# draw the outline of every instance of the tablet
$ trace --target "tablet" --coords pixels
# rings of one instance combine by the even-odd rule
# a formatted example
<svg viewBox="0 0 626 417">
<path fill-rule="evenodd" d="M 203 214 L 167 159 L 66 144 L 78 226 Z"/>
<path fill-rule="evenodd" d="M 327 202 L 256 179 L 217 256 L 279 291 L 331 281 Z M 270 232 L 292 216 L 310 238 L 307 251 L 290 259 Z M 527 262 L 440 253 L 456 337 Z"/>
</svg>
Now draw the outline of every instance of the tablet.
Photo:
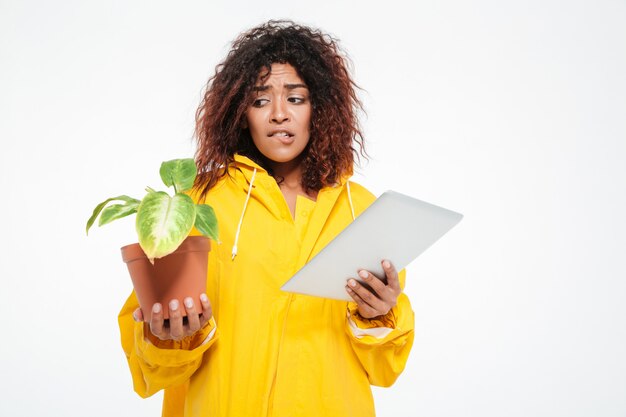
<svg viewBox="0 0 626 417">
<path fill-rule="evenodd" d="M 282 286 L 281 290 L 291 292 L 340 300 L 353 301 L 344 289 L 348 278 L 358 279 L 357 272 L 362 269 L 368 270 L 381 279 L 385 278 L 381 263 L 382 259 L 389 259 L 399 272 L 445 234 L 461 220 L 463 216 L 455 212 L 408 196 L 394 191 L 386 191 L 309 262 Z"/>
</svg>

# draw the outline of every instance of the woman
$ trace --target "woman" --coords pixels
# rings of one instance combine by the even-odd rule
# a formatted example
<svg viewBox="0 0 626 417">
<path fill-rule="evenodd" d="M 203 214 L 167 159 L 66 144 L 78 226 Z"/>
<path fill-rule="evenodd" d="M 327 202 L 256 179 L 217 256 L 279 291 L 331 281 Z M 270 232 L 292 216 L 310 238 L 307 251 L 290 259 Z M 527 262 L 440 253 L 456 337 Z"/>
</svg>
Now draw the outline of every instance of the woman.
<svg viewBox="0 0 626 417">
<path fill-rule="evenodd" d="M 197 113 L 198 149 L 196 159 L 200 171 L 193 198 L 214 206 L 220 226 L 220 244 L 214 245 L 209 256 L 207 294 L 201 294 L 202 306 L 194 306 L 190 296 L 181 307 L 175 299 L 166 307 L 155 304 L 151 323 L 144 323 L 134 293 L 130 296 L 119 317 L 123 346 L 127 356 L 136 391 L 145 398 L 165 388 L 163 416 L 373 416 L 374 408 L 370 385 L 390 386 L 404 368 L 413 340 L 413 314 L 407 297 L 401 292 L 405 274 L 398 274 L 388 261 L 382 263 L 388 279 L 385 284 L 366 271 L 358 271 L 372 291 L 350 278 L 345 289 L 355 302 L 344 302 L 281 292 L 279 287 L 339 233 L 374 200 L 374 196 L 358 184 L 349 182 L 355 153 L 354 142 L 363 150 L 356 112 L 359 105 L 355 89 L 335 40 L 319 31 L 284 21 L 271 21 L 240 35 L 224 62 L 218 66 Z M 169 308 L 170 318 L 168 325 L 163 322 L 162 308 Z M 181 319 L 183 308 L 188 319 Z"/>
</svg>

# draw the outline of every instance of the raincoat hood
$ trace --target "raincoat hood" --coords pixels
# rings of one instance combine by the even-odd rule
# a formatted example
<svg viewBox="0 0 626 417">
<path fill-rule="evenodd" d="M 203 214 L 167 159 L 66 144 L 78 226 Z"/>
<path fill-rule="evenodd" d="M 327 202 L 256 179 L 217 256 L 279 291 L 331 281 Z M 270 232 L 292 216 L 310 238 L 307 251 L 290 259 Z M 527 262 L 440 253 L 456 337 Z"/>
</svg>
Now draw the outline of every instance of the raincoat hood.
<svg viewBox="0 0 626 417">
<path fill-rule="evenodd" d="M 241 231 L 242 224 L 250 197 L 255 186 L 254 184 L 258 173 L 261 178 L 260 182 L 271 183 L 275 181 L 264 168 L 249 158 L 235 153 L 233 168 L 235 173 L 233 179 L 242 186 L 246 192 L 246 199 L 243 205 L 232 250 L 232 259 L 234 260 L 238 252 L 237 245 Z M 348 200 L 353 221 L 355 219 L 354 208 L 348 179 L 351 175 L 344 175 L 341 180 L 340 183 L 331 188 L 335 192 L 326 193 L 330 195 L 330 200 L 326 202 L 326 208 L 330 204 L 334 203 L 333 196 L 336 198 L 341 191 L 346 187 Z M 270 208 L 277 209 L 276 205 L 277 201 L 272 200 L 268 194 L 259 194 L 255 193 L 255 195 L 264 206 L 269 210 Z"/>
</svg>

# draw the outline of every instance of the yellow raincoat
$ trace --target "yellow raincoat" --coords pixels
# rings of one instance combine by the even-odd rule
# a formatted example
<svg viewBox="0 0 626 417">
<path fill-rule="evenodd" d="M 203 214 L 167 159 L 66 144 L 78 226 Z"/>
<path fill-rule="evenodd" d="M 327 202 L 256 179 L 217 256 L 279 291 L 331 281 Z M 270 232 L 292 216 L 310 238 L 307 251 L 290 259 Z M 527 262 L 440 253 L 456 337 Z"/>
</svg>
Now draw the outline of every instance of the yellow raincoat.
<svg viewBox="0 0 626 417">
<path fill-rule="evenodd" d="M 143 325 L 132 320 L 132 312 L 138 305 L 135 295 L 131 294 L 119 315 L 122 344 L 129 363 L 135 390 L 143 398 L 165 388 L 163 416 L 242 416 L 246 417 L 315 416 L 374 416 L 374 407 L 370 384 L 389 387 L 403 370 L 413 341 L 414 316 L 408 299 L 402 292 L 395 307 L 385 316 L 377 320 L 362 320 L 356 313 L 356 304 L 282 292 L 279 287 L 352 221 L 351 205 L 357 215 L 373 202 L 374 196 L 356 183 L 350 183 L 351 202 L 345 183 L 320 190 L 316 202 L 298 196 L 294 220 L 276 182 L 266 171 L 248 158 L 237 155 L 229 173 L 207 194 L 206 203 L 214 207 L 219 223 L 221 244 L 213 244 L 209 257 L 207 294 L 213 306 L 214 320 L 197 334 L 178 342 L 160 342 L 156 346 L 144 338 Z M 404 287 L 404 270 L 399 277 Z M 241 233 L 235 243 L 238 225 Z M 237 246 L 234 260 L 232 254 L 233 246 Z M 250 186 L 251 192 L 247 204 L 246 199 Z"/>
</svg>

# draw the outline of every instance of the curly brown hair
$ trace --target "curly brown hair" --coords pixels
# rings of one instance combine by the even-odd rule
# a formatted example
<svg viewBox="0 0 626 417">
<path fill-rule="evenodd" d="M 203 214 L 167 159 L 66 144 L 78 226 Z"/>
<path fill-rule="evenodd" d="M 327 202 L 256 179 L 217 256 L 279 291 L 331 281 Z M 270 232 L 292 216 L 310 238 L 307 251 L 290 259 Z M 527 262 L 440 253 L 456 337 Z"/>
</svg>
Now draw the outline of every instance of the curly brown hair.
<svg viewBox="0 0 626 417">
<path fill-rule="evenodd" d="M 198 146 L 196 158 L 199 173 L 196 182 L 203 196 L 227 173 L 226 167 L 233 162 L 235 152 L 247 156 L 271 172 L 264 158 L 254 145 L 248 129 L 242 128 L 246 112 L 254 98 L 253 89 L 262 70 L 261 81 L 269 77 L 272 63 L 287 63 L 294 67 L 309 88 L 312 110 L 309 142 L 304 151 L 302 185 L 305 191 L 319 191 L 322 187 L 337 184 L 343 175 L 352 174 L 354 158 L 367 157 L 357 115 L 358 110 L 364 110 L 355 90 L 359 88 L 349 74 L 349 59 L 338 46 L 338 40 L 316 29 L 300 25 L 288 20 L 271 20 L 237 36 L 225 60 L 216 67 L 214 76 L 209 79 L 203 99 L 196 113 L 196 134 Z"/>
</svg>

